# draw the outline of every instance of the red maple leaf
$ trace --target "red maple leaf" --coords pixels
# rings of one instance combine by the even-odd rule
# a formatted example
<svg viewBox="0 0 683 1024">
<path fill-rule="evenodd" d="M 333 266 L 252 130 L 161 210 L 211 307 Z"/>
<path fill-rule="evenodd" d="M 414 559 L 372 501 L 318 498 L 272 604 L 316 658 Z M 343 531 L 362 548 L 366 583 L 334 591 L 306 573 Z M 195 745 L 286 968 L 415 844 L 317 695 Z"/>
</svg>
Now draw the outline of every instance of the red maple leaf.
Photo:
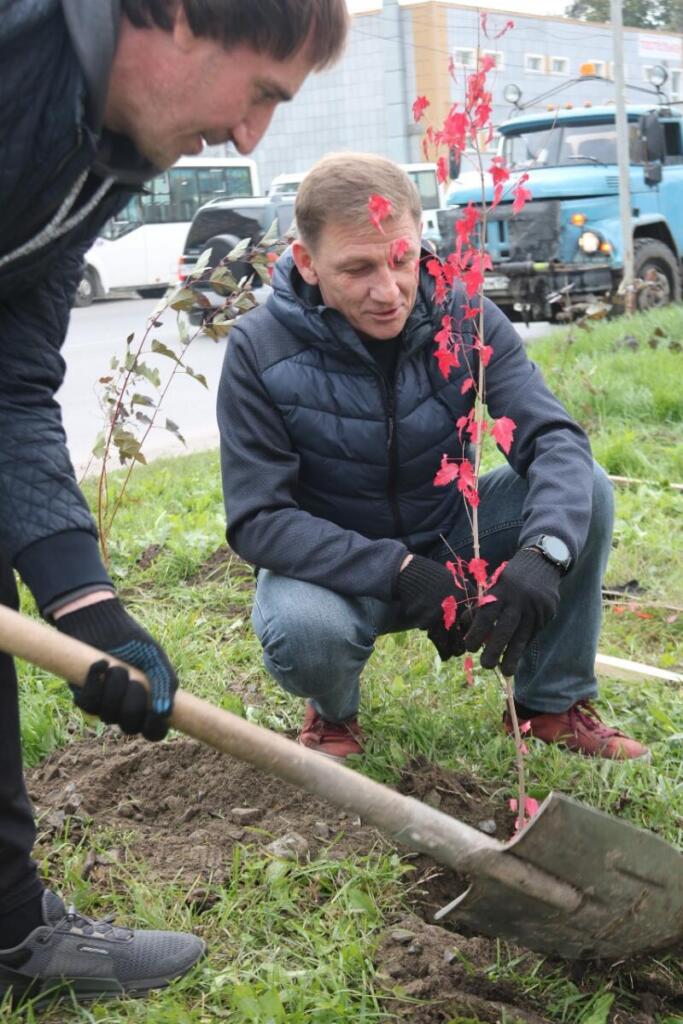
<svg viewBox="0 0 683 1024">
<path fill-rule="evenodd" d="M 472 558 L 468 564 L 468 570 L 476 582 L 485 586 L 487 581 L 487 571 L 488 563 L 485 559 L 479 558 Z"/>
<path fill-rule="evenodd" d="M 452 482 L 459 477 L 460 470 L 460 466 L 456 463 L 449 460 L 447 455 L 443 454 L 442 458 L 440 468 L 435 477 L 433 482 L 435 486 L 444 486 Z"/>
<path fill-rule="evenodd" d="M 465 584 L 466 578 L 466 564 L 462 558 L 456 554 L 455 557 L 457 562 L 446 561 L 446 567 L 452 574 L 455 585 L 460 589 L 466 591 L 467 589 Z"/>
<path fill-rule="evenodd" d="M 429 108 L 430 102 L 425 96 L 418 96 L 412 106 L 412 111 L 415 122 L 419 122 L 423 115 L 428 106 Z"/>
<path fill-rule="evenodd" d="M 437 161 L 436 173 L 438 182 L 442 184 L 446 183 L 449 179 L 449 168 L 447 158 L 444 156 L 440 156 Z"/>
<path fill-rule="evenodd" d="M 470 376 L 471 377 L 466 378 L 461 387 L 460 392 L 463 396 L 465 394 L 475 386 L 475 382 L 474 378 Z"/>
<path fill-rule="evenodd" d="M 514 215 L 519 213 L 523 208 L 527 201 L 532 200 L 532 193 L 524 187 L 525 182 L 529 179 L 529 175 L 525 173 L 519 179 L 511 191 L 514 198 L 512 209 Z"/>
<path fill-rule="evenodd" d="M 411 247 L 410 241 L 406 238 L 398 238 L 390 243 L 389 250 L 389 264 L 392 269 L 396 267 L 402 260 L 406 253 Z"/>
<path fill-rule="evenodd" d="M 476 484 L 476 477 L 473 464 L 468 459 L 464 459 L 460 462 L 459 469 L 459 477 L 458 486 L 460 490 L 470 487 L 474 487 Z"/>
<path fill-rule="evenodd" d="M 455 597 L 449 594 L 442 602 L 443 616 L 444 625 L 447 631 L 453 626 L 456 620 L 457 604 Z"/>
<path fill-rule="evenodd" d="M 439 369 L 443 377 L 447 380 L 450 376 L 450 371 L 460 365 L 458 357 L 457 350 L 453 350 L 446 348 L 439 348 L 433 353 L 439 365 Z"/>
<path fill-rule="evenodd" d="M 508 560 L 504 560 L 495 570 L 492 575 L 489 583 L 489 587 L 493 587 L 508 564 Z"/>
<path fill-rule="evenodd" d="M 435 341 L 440 348 L 445 347 L 453 341 L 452 326 L 453 317 L 449 315 L 442 316 L 442 328 L 435 336 Z"/>
<path fill-rule="evenodd" d="M 514 432 L 516 428 L 516 422 L 505 416 L 499 418 L 493 422 L 491 433 L 497 443 L 507 455 L 509 453 L 512 444 Z"/>
<path fill-rule="evenodd" d="M 463 666 L 465 673 L 467 685 L 472 687 L 474 684 L 474 677 L 473 673 L 474 665 L 473 659 L 471 655 L 467 655 L 463 661 Z"/>
<path fill-rule="evenodd" d="M 383 233 L 382 221 L 391 216 L 392 212 L 392 205 L 390 201 L 382 195 L 377 194 L 373 194 L 369 197 L 368 204 L 368 208 L 371 221 L 378 230 Z"/>
<path fill-rule="evenodd" d="M 492 178 L 494 186 L 503 185 L 509 180 L 510 174 L 509 170 L 505 167 L 502 157 L 497 156 L 492 159 L 492 162 L 488 169 L 488 172 Z"/>
<path fill-rule="evenodd" d="M 480 607 L 497 601 L 497 599 L 494 595 L 490 594 L 486 594 L 477 598 L 477 606 Z"/>
</svg>

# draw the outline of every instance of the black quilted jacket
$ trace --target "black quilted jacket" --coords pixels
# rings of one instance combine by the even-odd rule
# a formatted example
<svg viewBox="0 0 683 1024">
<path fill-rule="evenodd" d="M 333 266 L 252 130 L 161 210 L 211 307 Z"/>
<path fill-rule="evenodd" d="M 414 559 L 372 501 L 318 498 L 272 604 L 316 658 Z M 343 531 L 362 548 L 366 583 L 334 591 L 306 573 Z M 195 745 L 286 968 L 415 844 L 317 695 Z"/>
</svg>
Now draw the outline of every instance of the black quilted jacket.
<svg viewBox="0 0 683 1024">
<path fill-rule="evenodd" d="M 119 19 L 119 0 L 0 0 L 0 552 L 13 563 L 44 610 L 64 595 L 109 581 L 99 556 L 95 526 L 74 477 L 55 393 L 62 383 L 65 366 L 59 351 L 65 336 L 73 298 L 81 273 L 82 257 L 101 227 L 155 169 L 143 161 L 128 140 L 101 132 L 101 123 Z"/>
<path fill-rule="evenodd" d="M 272 293 L 266 304 L 244 316 L 230 334 L 218 394 L 222 471 L 230 543 L 242 557 L 260 567 L 351 595 L 369 595 L 390 601 L 399 567 L 408 550 L 436 558 L 447 558 L 439 536 L 449 533 L 463 500 L 454 486 L 435 487 L 433 481 L 443 454 L 456 458 L 463 456 L 455 425 L 473 406 L 472 390 L 463 395 L 461 386 L 470 373 L 464 364 L 445 381 L 434 358 L 434 338 L 442 312 L 432 305 L 433 281 L 424 269 L 415 305 L 400 339 L 395 379 L 388 383 L 348 322 L 338 311 L 322 305 L 319 293 L 303 284 L 289 251 L 276 263 Z M 518 424 L 508 460 L 515 471 L 529 481 L 520 544 L 544 532 L 562 537 L 575 558 L 585 543 L 591 511 L 593 466 L 588 438 L 547 387 L 508 319 L 485 299 L 485 337 L 494 350 L 486 375 L 488 416 L 512 418 Z M 464 294 L 457 289 L 449 312 L 466 337 L 472 323 L 464 319 Z"/>
</svg>

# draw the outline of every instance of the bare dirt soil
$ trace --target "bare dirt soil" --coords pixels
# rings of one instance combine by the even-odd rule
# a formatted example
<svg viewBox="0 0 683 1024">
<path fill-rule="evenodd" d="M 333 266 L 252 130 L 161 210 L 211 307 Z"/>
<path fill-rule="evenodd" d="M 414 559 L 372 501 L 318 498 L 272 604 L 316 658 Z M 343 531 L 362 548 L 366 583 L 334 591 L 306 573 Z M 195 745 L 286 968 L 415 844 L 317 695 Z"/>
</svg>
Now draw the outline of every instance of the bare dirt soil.
<svg viewBox="0 0 683 1024">
<path fill-rule="evenodd" d="M 182 737 L 152 745 L 109 728 L 99 736 L 92 734 L 53 754 L 29 775 L 29 789 L 39 816 L 39 849 L 48 854 L 52 842 L 67 829 L 73 842 L 86 833 L 93 848 L 84 843 L 82 874 L 104 892 L 112 885 L 116 866 L 131 858 L 145 863 L 150 886 L 172 880 L 186 886 L 187 901 L 200 911 L 211 907 L 218 887 L 227 880 L 234 843 L 245 844 L 261 854 L 271 844 L 280 840 L 279 854 L 297 858 L 338 857 L 390 848 L 386 840 L 359 820 L 254 769 Z M 389 1013 L 412 1024 L 443 1024 L 456 1018 L 470 1018 L 492 1024 L 542 1024 L 554 1019 L 513 981 L 496 979 L 491 968 L 497 961 L 495 941 L 429 924 L 434 910 L 463 890 L 463 881 L 424 858 L 411 858 L 416 870 L 407 881 L 404 901 L 382 937 L 375 960 L 387 994 Z M 497 795 L 475 779 L 457 775 L 425 762 L 415 762 L 405 770 L 399 788 L 505 840 L 511 831 L 512 819 Z M 655 1024 L 659 1016 L 683 1011 L 683 995 L 673 990 L 670 972 L 649 964 L 568 968 L 575 983 L 589 993 L 608 977 L 631 994 L 616 1001 L 609 1024 Z M 106 830 L 107 848 L 102 853 L 101 830 Z M 540 971 L 556 970 L 559 965 L 546 963 Z M 111 846 L 112 829 L 120 833 Z"/>
</svg>

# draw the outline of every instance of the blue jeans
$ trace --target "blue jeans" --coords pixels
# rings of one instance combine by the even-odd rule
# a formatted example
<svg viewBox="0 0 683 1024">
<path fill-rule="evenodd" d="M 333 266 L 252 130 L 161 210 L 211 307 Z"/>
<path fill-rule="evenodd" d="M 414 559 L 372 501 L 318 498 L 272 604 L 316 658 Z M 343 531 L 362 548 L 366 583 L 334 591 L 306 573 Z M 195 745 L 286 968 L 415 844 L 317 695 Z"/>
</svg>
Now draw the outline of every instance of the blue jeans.
<svg viewBox="0 0 683 1024">
<path fill-rule="evenodd" d="M 348 597 L 319 586 L 263 570 L 259 571 L 252 621 L 263 648 L 266 669 L 290 693 L 308 698 L 324 719 L 338 723 L 357 714 L 360 700 L 360 676 L 379 635 L 413 628 L 402 618 L 398 602 L 385 602 L 372 597 Z M 515 695 L 518 701 L 537 711 L 562 712 L 579 700 L 596 697 L 597 687 L 594 667 L 601 622 L 601 585 L 610 550 L 613 519 L 612 486 L 601 468 L 595 464 L 592 513 L 588 536 L 582 552 L 560 585 L 560 603 L 557 615 L 532 641 L 521 660 L 515 678 Z M 481 554 L 493 568 L 517 551 L 527 484 L 506 465 L 486 474 L 480 481 L 481 505 L 479 519 Z M 464 510 L 447 538 L 449 548 L 442 545 L 430 555 L 441 562 L 451 557 L 450 549 L 466 559 L 472 557 L 471 531 Z"/>
</svg>

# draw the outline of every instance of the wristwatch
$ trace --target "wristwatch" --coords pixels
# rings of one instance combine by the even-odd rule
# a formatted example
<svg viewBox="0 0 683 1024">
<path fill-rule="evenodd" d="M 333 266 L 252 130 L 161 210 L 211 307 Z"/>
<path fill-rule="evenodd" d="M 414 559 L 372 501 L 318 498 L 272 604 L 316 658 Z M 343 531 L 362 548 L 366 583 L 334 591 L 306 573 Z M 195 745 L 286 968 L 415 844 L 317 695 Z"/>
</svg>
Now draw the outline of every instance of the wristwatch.
<svg viewBox="0 0 683 1024">
<path fill-rule="evenodd" d="M 545 559 L 553 564 L 563 572 L 566 573 L 571 566 L 572 560 L 570 552 L 566 544 L 560 539 L 551 535 L 542 534 L 532 539 L 523 546 L 527 549 L 537 550 Z"/>
</svg>

